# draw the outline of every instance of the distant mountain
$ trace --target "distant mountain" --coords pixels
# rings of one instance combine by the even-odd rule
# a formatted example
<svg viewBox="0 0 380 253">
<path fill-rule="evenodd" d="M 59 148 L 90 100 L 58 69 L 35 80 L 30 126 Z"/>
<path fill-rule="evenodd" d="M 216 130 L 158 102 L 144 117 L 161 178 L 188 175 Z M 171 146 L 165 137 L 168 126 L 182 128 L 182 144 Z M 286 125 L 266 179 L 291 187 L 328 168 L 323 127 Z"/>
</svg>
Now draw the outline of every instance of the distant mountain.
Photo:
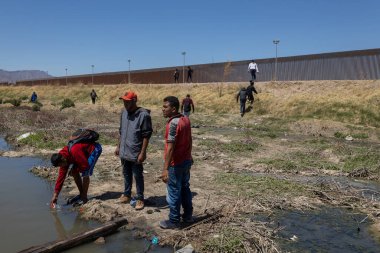
<svg viewBox="0 0 380 253">
<path fill-rule="evenodd" d="M 28 70 L 12 71 L 8 71 L 0 69 L 0 83 L 8 82 L 13 83 L 17 81 L 35 79 L 40 79 L 48 77 L 53 77 L 49 75 L 46 72 L 38 70 Z"/>
</svg>

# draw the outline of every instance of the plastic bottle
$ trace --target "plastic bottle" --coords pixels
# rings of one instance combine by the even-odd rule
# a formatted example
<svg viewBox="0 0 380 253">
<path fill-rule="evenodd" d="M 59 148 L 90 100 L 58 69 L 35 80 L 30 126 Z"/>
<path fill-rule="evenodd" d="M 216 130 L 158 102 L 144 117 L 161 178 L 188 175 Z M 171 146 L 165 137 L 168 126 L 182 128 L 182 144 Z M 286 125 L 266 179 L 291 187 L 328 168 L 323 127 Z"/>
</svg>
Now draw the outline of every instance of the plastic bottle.
<svg viewBox="0 0 380 253">
<path fill-rule="evenodd" d="M 152 239 L 152 241 L 151 241 L 153 245 L 157 245 L 159 241 L 158 237 L 154 236 Z"/>
</svg>

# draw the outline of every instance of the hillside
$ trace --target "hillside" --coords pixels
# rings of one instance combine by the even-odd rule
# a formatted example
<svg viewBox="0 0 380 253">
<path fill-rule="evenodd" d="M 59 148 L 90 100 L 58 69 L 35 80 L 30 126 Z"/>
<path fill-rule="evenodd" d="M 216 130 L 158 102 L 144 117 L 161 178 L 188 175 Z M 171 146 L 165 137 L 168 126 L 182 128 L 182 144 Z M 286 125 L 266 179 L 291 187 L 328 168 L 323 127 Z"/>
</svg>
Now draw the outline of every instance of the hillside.
<svg viewBox="0 0 380 253">
<path fill-rule="evenodd" d="M 35 79 L 39 79 L 48 77 L 52 77 L 46 73 L 46 72 L 38 70 L 26 70 L 12 71 L 8 71 L 0 69 L 0 83 L 8 82 L 13 83 L 17 81 Z"/>
</svg>

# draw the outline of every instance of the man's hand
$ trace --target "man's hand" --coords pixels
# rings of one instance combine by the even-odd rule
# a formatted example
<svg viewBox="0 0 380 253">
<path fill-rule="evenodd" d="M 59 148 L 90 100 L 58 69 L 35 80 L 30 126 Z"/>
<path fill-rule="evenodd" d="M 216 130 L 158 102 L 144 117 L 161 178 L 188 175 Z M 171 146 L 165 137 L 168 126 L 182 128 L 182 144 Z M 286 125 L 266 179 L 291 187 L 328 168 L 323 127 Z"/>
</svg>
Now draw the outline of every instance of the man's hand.
<svg viewBox="0 0 380 253">
<path fill-rule="evenodd" d="M 50 202 L 50 208 L 55 209 L 56 208 L 57 198 L 58 200 L 58 196 L 55 192 Z"/>
<path fill-rule="evenodd" d="M 121 148 L 117 147 L 114 152 L 115 156 L 119 156 L 119 153 L 120 149 Z"/>
<path fill-rule="evenodd" d="M 168 181 L 169 175 L 168 174 L 168 170 L 166 169 L 165 168 L 162 172 L 161 178 L 164 183 L 167 183 Z"/>
<path fill-rule="evenodd" d="M 142 163 L 145 161 L 146 157 L 146 152 L 142 152 L 138 155 L 137 162 L 137 163 L 141 164 Z"/>
</svg>

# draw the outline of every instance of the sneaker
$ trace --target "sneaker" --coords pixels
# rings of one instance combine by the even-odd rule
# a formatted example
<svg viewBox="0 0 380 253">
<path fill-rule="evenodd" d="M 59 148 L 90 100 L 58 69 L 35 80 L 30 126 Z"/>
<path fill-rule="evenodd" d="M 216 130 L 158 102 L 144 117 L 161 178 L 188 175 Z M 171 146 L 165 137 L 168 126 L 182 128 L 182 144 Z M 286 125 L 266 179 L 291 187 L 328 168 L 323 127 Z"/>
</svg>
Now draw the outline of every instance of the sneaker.
<svg viewBox="0 0 380 253">
<path fill-rule="evenodd" d="M 162 220 L 164 221 L 160 221 L 159 224 L 160 228 L 165 229 L 174 229 L 179 228 L 179 223 L 174 223 L 169 220 Z"/>
<path fill-rule="evenodd" d="M 67 201 L 66 205 L 69 205 L 74 203 L 80 200 L 80 195 L 77 195 L 73 197 L 67 199 Z"/>
<path fill-rule="evenodd" d="M 127 196 L 123 194 L 122 193 L 121 197 L 120 197 L 118 202 L 121 203 L 130 203 L 131 199 L 131 197 L 129 196 Z"/>
<path fill-rule="evenodd" d="M 183 217 L 182 219 L 184 223 L 194 223 L 194 219 L 193 216 L 189 216 L 191 217 L 185 217 L 187 218 Z"/>
<path fill-rule="evenodd" d="M 135 207 L 135 210 L 142 210 L 143 209 L 145 205 L 144 206 L 144 201 L 142 200 L 137 200 Z"/>
</svg>

